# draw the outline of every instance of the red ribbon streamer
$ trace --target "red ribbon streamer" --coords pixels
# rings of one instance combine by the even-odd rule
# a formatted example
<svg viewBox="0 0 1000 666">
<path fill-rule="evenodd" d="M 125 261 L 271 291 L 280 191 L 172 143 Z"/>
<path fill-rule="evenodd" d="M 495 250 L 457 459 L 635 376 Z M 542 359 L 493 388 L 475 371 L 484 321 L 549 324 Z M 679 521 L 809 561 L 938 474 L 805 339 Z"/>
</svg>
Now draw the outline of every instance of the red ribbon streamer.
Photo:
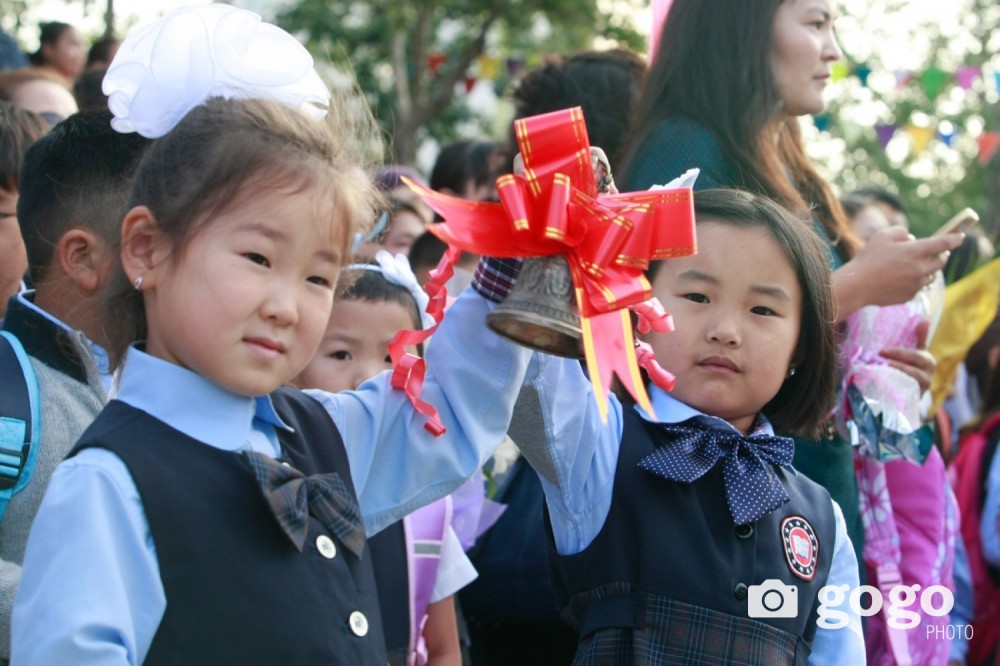
<svg viewBox="0 0 1000 666">
<path fill-rule="evenodd" d="M 404 391 L 416 411 L 428 418 L 424 426 L 431 434 L 437 437 L 445 433 L 446 429 L 440 419 L 435 407 L 420 398 L 426 372 L 426 367 L 424 359 L 406 351 L 405 346 L 421 344 L 430 337 L 442 321 L 447 298 L 447 292 L 444 285 L 454 272 L 453 268 L 460 256 L 461 250 L 452 247 L 447 250 L 436 268 L 430 272 L 430 279 L 425 288 L 430 298 L 425 311 L 433 317 L 435 323 L 431 328 L 420 330 L 402 330 L 390 341 L 388 348 L 393 366 L 390 386 Z"/>
<path fill-rule="evenodd" d="M 404 178 L 406 184 L 446 221 L 432 226 L 430 230 L 451 248 L 499 258 L 519 258 L 560 254 L 566 256 L 576 288 L 586 358 L 592 382 L 602 389 L 595 392 L 602 417 L 607 415 L 607 393 L 616 374 L 638 404 L 653 412 L 639 370 L 629 308 L 639 313 L 641 326 L 664 332 L 672 328 L 669 317 L 652 295 L 651 286 L 643 274 L 652 261 L 693 254 L 696 250 L 692 193 L 690 188 L 598 195 L 591 160 L 590 146 L 581 108 L 576 107 L 516 121 L 515 129 L 525 168 L 524 176 L 504 175 L 496 181 L 501 204 L 469 201 L 439 193 Z M 651 357 L 651 352 L 643 350 L 643 365 L 654 370 L 658 384 L 669 382 Z M 421 379 L 412 374 L 407 391 Z M 441 287 L 432 280 L 427 289 Z"/>
</svg>

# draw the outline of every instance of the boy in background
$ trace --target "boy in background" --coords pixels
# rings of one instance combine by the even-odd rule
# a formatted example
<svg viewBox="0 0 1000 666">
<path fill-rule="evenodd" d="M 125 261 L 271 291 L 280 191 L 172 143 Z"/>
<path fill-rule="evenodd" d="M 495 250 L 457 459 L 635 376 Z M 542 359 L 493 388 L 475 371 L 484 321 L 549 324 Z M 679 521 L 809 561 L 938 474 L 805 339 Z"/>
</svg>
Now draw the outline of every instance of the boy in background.
<svg viewBox="0 0 1000 666">
<path fill-rule="evenodd" d="M 28 484 L 13 496 L 0 523 L 0 658 L 9 659 L 11 610 L 21 574 L 21 565 L 29 530 L 53 470 L 106 403 L 110 380 L 103 331 L 99 323 L 100 295 L 116 262 L 112 251 L 125 210 L 131 177 L 149 141 L 137 134 L 120 134 L 110 127 L 110 112 L 80 112 L 65 119 L 27 151 L 21 171 L 17 216 L 35 289 L 12 297 L 2 329 L 13 334 L 24 347 L 38 381 L 42 437 Z"/>
</svg>

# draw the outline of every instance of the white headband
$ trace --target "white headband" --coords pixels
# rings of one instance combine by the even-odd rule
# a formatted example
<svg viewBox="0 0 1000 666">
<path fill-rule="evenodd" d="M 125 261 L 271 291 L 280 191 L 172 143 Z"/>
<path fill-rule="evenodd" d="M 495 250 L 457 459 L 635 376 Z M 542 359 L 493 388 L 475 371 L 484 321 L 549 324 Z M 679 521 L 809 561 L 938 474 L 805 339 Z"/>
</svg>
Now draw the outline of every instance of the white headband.
<svg viewBox="0 0 1000 666">
<path fill-rule="evenodd" d="M 381 273 L 387 281 L 403 287 L 409 291 L 416 302 L 421 316 L 422 328 L 426 330 L 436 324 L 435 320 L 427 311 L 429 296 L 420 284 L 412 270 L 407 257 L 403 254 L 391 255 L 387 250 L 378 250 L 374 256 L 379 265 L 369 264 L 352 264 L 345 267 L 346 270 L 369 270 Z"/>
<path fill-rule="evenodd" d="M 223 4 L 211 4 L 177 9 L 151 24 L 128 35 L 122 43 L 105 76 L 102 87 L 114 117 L 111 127 L 122 133 L 136 132 L 148 138 L 158 138 L 170 131 L 189 111 L 210 97 L 245 98 L 265 98 L 277 100 L 318 119 L 326 115 L 331 94 L 314 69 L 312 56 L 294 37 L 278 27 L 263 22 L 259 14 Z"/>
</svg>

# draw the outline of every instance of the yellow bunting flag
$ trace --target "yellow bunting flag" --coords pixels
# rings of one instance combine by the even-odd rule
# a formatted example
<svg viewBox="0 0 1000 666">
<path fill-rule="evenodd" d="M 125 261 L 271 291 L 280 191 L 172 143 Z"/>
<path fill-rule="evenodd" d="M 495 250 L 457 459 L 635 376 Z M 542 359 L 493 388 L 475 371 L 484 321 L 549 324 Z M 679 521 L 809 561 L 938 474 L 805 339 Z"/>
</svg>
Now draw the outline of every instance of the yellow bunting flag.
<svg viewBox="0 0 1000 666">
<path fill-rule="evenodd" d="M 846 78 L 850 73 L 850 67 L 846 62 L 838 61 L 831 66 L 831 73 L 830 80 L 835 82 Z"/>
<path fill-rule="evenodd" d="M 931 139 L 935 133 L 935 129 L 928 127 L 918 126 L 910 124 L 905 127 L 905 130 L 912 140 L 913 152 L 914 155 L 919 155 L 925 151 Z"/>
<path fill-rule="evenodd" d="M 499 76 L 500 68 L 500 59 L 484 54 L 478 58 L 478 64 L 479 78 L 494 81 Z"/>
</svg>

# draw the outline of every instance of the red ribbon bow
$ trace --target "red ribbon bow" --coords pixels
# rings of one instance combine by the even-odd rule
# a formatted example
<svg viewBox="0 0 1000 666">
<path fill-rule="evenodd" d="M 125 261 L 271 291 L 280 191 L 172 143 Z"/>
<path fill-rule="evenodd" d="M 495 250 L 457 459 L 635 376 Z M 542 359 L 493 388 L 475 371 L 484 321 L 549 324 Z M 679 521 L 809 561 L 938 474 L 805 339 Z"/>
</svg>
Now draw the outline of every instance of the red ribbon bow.
<svg viewBox="0 0 1000 666">
<path fill-rule="evenodd" d="M 507 174 L 496 180 L 501 204 L 469 201 L 439 193 L 406 179 L 406 184 L 446 221 L 429 229 L 451 247 L 477 254 L 501 258 L 564 255 L 572 272 L 581 319 L 584 348 L 591 380 L 602 389 L 594 392 L 603 418 L 607 413 L 607 393 L 615 374 L 641 407 L 653 412 L 637 364 L 629 308 L 640 314 L 640 325 L 660 331 L 672 330 L 672 322 L 652 295 L 651 286 L 643 274 L 651 261 L 693 254 L 696 250 L 692 193 L 690 188 L 598 195 L 583 112 L 577 107 L 515 121 L 515 129 L 525 168 L 523 177 Z M 650 353 L 643 353 L 644 360 L 654 364 Z M 432 281 L 427 291 L 441 288 Z M 449 261 L 447 254 L 438 271 Z"/>
</svg>

